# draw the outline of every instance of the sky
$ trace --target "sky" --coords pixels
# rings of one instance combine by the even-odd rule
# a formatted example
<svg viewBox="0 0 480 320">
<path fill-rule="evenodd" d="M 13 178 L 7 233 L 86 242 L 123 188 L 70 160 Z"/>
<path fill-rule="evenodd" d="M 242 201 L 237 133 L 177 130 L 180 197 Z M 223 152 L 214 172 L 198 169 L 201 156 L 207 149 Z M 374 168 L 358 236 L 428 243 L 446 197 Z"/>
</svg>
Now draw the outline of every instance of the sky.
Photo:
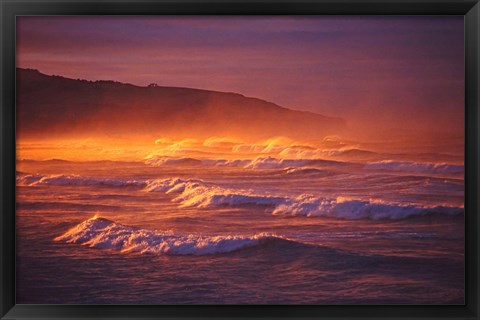
<svg viewBox="0 0 480 320">
<path fill-rule="evenodd" d="M 17 67 L 37 69 L 43 73 L 90 80 L 113 80 L 143 86 L 153 83 L 163 86 L 174 86 L 233 92 L 270 101 L 291 109 L 312 111 L 329 116 L 341 116 L 366 131 L 375 128 L 402 130 L 402 128 L 436 130 L 463 133 L 464 103 L 464 16 L 288 16 L 240 17 L 191 16 L 113 17 L 17 17 Z"/>
</svg>

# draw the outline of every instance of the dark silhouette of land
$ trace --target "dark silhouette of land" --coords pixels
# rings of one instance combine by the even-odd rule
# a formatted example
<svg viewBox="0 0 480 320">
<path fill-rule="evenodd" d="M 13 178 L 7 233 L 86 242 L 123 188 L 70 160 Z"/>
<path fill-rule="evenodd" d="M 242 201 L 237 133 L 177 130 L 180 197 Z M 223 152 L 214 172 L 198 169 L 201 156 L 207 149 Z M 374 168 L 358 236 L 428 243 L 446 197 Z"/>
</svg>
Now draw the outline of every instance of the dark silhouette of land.
<svg viewBox="0 0 480 320">
<path fill-rule="evenodd" d="M 158 86 L 154 85 L 143 87 L 111 81 L 92 81 L 45 75 L 36 70 L 17 68 L 17 136 L 31 138 L 94 136 L 117 137 L 123 136 L 174 137 L 198 137 L 223 136 L 251 138 L 260 138 L 283 135 L 293 138 L 320 138 L 326 135 L 342 132 L 346 127 L 344 119 L 327 117 L 319 114 L 288 109 L 267 101 L 238 94 L 186 88 Z"/>
</svg>

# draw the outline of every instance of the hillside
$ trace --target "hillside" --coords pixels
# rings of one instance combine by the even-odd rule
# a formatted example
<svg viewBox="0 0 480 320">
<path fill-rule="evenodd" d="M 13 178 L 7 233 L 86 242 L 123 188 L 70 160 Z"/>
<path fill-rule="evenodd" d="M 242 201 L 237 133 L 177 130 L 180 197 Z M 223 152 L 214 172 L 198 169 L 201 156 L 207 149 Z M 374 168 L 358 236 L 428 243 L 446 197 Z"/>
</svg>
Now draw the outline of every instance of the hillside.
<svg viewBox="0 0 480 320">
<path fill-rule="evenodd" d="M 254 138 L 261 138 L 280 135 L 295 138 L 315 138 L 341 132 L 345 127 L 345 121 L 339 118 L 332 118 L 313 113 L 291 110 L 266 101 L 237 94 L 185 88 L 156 86 L 150 87 L 142 87 L 110 81 L 93 81 L 69 79 L 59 76 L 49 76 L 32 69 L 17 69 L 17 136 L 30 138 L 84 136 L 101 136 L 114 137 L 118 136 L 179 137 L 197 137 L 224 136 Z"/>
</svg>

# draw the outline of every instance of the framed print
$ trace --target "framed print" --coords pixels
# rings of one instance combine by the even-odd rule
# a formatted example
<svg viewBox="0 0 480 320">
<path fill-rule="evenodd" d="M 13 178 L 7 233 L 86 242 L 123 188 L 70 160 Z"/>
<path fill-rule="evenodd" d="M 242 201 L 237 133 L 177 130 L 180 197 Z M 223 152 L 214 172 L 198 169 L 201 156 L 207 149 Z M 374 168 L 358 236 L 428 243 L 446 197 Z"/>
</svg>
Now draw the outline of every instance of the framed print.
<svg viewBox="0 0 480 320">
<path fill-rule="evenodd" d="M 2 1 L 2 72 L 1 247 L 2 319 L 35 318 L 366 318 L 418 318 L 478 319 L 478 280 L 479 52 L 479 2 L 405 2 L 245 1 L 231 2 L 149 1 L 138 3 L 126 1 L 81 2 L 75 1 Z"/>
</svg>

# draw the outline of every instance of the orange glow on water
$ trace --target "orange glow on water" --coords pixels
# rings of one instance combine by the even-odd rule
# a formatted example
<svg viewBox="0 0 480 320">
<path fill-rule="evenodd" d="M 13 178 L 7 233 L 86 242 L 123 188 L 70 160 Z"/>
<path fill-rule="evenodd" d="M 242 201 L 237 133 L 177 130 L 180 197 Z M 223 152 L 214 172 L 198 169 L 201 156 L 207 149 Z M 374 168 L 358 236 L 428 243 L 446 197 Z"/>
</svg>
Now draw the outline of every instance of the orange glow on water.
<svg viewBox="0 0 480 320">
<path fill-rule="evenodd" d="M 441 151 L 462 154 L 461 142 L 454 138 L 450 141 L 439 141 L 433 145 L 426 141 L 419 141 L 361 142 L 336 136 L 329 136 L 319 139 L 296 140 L 283 136 L 276 136 L 257 140 L 226 136 L 222 137 L 214 136 L 204 139 L 192 136 L 191 138 L 160 137 L 155 139 L 133 137 L 115 139 L 102 137 L 98 138 L 38 139 L 17 139 L 17 160 L 43 160 L 58 159 L 76 161 L 114 160 L 119 161 L 143 161 L 158 157 L 190 158 L 201 159 L 223 159 L 227 160 L 242 159 L 253 159 L 257 157 L 274 157 L 280 159 L 330 159 L 346 161 L 367 160 L 374 152 L 385 153 L 411 153 L 411 160 L 416 161 L 416 152 Z"/>
<path fill-rule="evenodd" d="M 223 137 L 212 137 L 205 139 L 197 139 L 193 138 L 183 139 L 159 138 L 154 141 L 145 139 L 73 139 L 17 140 L 17 159 L 42 160 L 57 159 L 83 161 L 96 160 L 112 160 L 135 161 L 150 159 L 154 157 L 189 157 L 219 159 L 246 159 L 258 156 L 272 156 L 283 159 L 294 158 L 312 159 L 317 158 L 329 158 L 335 151 L 355 150 L 359 145 L 343 142 L 334 137 L 328 137 L 316 141 L 312 140 L 298 141 L 285 137 L 272 137 L 267 139 L 254 141 L 243 141 L 237 138 Z"/>
</svg>

